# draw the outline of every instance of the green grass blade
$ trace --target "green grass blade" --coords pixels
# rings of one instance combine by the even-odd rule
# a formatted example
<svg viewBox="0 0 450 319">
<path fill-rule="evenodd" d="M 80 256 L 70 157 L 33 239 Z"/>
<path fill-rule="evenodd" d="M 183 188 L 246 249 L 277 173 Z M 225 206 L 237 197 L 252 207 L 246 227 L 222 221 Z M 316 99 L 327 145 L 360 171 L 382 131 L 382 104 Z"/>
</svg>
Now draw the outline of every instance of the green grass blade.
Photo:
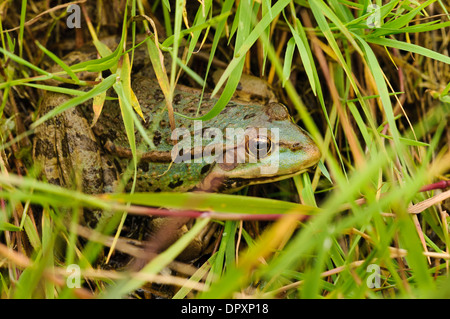
<svg viewBox="0 0 450 319">
<path fill-rule="evenodd" d="M 72 79 L 75 83 L 79 83 L 80 81 L 78 77 L 76 75 L 65 62 L 58 58 L 58 57 L 43 46 L 37 41 L 36 40 L 36 45 L 48 56 L 66 72 Z"/>
<path fill-rule="evenodd" d="M 389 124 L 389 128 L 393 138 L 396 147 L 400 147 L 400 135 L 396 126 L 394 114 L 386 82 L 385 82 L 382 70 L 375 55 L 369 45 L 362 39 L 359 36 L 355 35 L 356 39 L 361 43 L 365 52 L 366 60 L 371 71 L 372 72 L 383 107 L 387 120 Z"/>
<path fill-rule="evenodd" d="M 97 85 L 92 89 L 84 94 L 76 97 L 72 99 L 53 109 L 34 122 L 31 126 L 31 128 L 35 128 L 46 121 L 50 118 L 70 108 L 80 104 L 109 89 L 114 83 L 116 79 L 116 74 L 112 74 Z"/>
<path fill-rule="evenodd" d="M 412 52 L 428 57 L 447 64 L 450 64 L 450 57 L 432 50 L 413 44 L 405 42 L 392 39 L 384 38 L 373 38 L 371 37 L 366 39 L 367 42 L 384 46 L 395 48 L 409 52 Z"/>
<path fill-rule="evenodd" d="M 271 16 L 275 16 L 281 13 L 282 10 L 288 5 L 290 1 L 284 0 L 280 0 L 275 3 L 271 8 L 271 12 L 266 14 L 253 29 L 235 54 L 232 60 L 226 69 L 223 73 L 216 86 L 212 93 L 212 97 L 213 96 L 218 93 L 219 90 L 222 86 L 228 77 L 237 70 L 239 70 L 238 67 L 248 51 L 270 24 L 272 21 Z"/>
<path fill-rule="evenodd" d="M 159 193 L 145 193 L 123 194 L 104 194 L 105 198 L 117 201 L 123 203 L 131 203 L 137 205 L 153 206 L 156 205 L 173 209 L 178 209 L 207 211 L 211 210 L 216 212 L 225 213 L 268 214 L 283 214 L 289 211 L 297 212 L 306 214 L 317 213 L 317 209 L 309 206 L 278 200 L 263 198 L 224 194 L 188 193 L 174 193 L 163 192 Z"/>
<path fill-rule="evenodd" d="M 375 31 L 372 35 L 374 37 L 378 37 L 390 34 L 391 30 L 398 30 L 406 25 L 423 9 L 431 4 L 437 0 L 429 0 L 424 2 L 406 14 L 394 18 L 390 21 L 386 23 L 380 28 Z"/>
<path fill-rule="evenodd" d="M 140 271 L 140 273 L 148 275 L 157 274 L 169 263 L 175 259 L 177 255 L 183 251 L 188 245 L 200 232 L 208 223 L 210 219 L 202 219 L 197 221 L 193 227 L 183 236 L 172 245 L 165 251 L 157 256 Z M 108 299 L 119 298 L 140 287 L 146 281 L 138 278 L 131 278 L 119 281 L 115 286 L 106 291 L 103 297 Z"/>
<path fill-rule="evenodd" d="M 289 79 L 291 72 L 292 61 L 295 47 L 295 39 L 291 38 L 288 42 L 287 44 L 284 61 L 283 69 L 283 73 L 282 86 L 284 87 L 285 82 Z"/>
<path fill-rule="evenodd" d="M 21 5 L 20 23 L 19 36 L 18 42 L 19 44 L 19 56 L 22 57 L 23 49 L 23 41 L 25 24 L 26 14 L 27 0 L 22 0 Z"/>
</svg>

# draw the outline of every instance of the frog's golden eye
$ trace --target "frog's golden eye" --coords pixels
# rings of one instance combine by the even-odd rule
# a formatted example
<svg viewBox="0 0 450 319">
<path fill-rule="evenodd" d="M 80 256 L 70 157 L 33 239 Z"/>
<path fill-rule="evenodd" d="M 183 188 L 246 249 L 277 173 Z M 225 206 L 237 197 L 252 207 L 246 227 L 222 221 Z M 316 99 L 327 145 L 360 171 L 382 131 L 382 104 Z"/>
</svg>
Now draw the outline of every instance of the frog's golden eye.
<svg viewBox="0 0 450 319">
<path fill-rule="evenodd" d="M 258 136 L 253 138 L 247 139 L 246 144 L 246 153 L 258 159 L 261 159 L 266 157 L 269 156 L 272 148 L 272 143 L 269 137 L 267 136 Z"/>
</svg>

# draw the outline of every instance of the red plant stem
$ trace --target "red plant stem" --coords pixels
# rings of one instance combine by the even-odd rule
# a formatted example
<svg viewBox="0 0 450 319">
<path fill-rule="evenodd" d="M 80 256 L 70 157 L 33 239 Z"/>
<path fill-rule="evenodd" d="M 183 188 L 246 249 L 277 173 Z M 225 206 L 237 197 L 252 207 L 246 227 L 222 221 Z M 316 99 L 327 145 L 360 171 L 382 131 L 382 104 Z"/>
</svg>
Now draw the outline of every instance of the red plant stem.
<svg viewBox="0 0 450 319">
<path fill-rule="evenodd" d="M 141 206 L 131 206 L 127 207 L 122 205 L 118 205 L 113 209 L 127 211 L 128 213 L 140 215 L 156 216 L 177 217 L 200 218 L 210 218 L 222 220 L 243 220 L 250 221 L 252 220 L 269 221 L 277 220 L 286 214 L 252 214 L 220 213 L 208 211 L 182 210 L 172 210 Z M 443 180 L 435 183 L 423 186 L 419 191 L 421 192 L 450 187 L 450 180 Z M 304 221 L 309 218 L 309 214 L 305 214 L 297 213 L 300 221 Z M 357 204 L 362 205 L 366 199 L 362 198 L 357 200 Z"/>
<path fill-rule="evenodd" d="M 450 187 L 450 180 L 441 180 L 441 181 L 431 184 L 423 186 L 420 190 L 420 192 L 431 191 L 429 190 L 440 189 L 444 189 L 448 187 Z"/>
<path fill-rule="evenodd" d="M 210 218 L 224 220 L 264 220 L 268 221 L 272 220 L 276 220 L 280 218 L 286 214 L 244 214 L 208 212 L 191 210 L 169 210 L 157 208 L 140 206 L 132 206 L 126 207 L 119 205 L 113 208 L 116 210 L 124 210 L 131 214 L 155 216 L 176 217 L 203 218 Z M 304 220 L 309 216 L 305 214 L 297 213 L 299 220 Z"/>
</svg>

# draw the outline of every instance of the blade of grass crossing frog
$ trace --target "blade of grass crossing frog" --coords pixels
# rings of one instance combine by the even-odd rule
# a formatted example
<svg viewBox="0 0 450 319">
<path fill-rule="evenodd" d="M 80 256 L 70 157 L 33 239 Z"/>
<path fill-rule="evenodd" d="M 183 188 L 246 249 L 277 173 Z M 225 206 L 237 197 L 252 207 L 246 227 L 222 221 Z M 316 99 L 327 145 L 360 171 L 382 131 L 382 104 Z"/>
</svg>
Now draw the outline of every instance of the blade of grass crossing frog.
<svg viewBox="0 0 450 319">
<path fill-rule="evenodd" d="M 138 115 L 145 121 L 145 119 L 138 100 L 135 94 L 131 88 L 131 66 L 128 54 L 124 54 L 123 57 L 123 62 L 121 72 L 121 78 L 123 81 L 123 87 L 127 98 L 129 98 L 130 103 Z"/>
<path fill-rule="evenodd" d="M 128 95 L 124 87 L 124 82 L 116 82 L 113 86 L 119 98 L 119 103 L 124 124 L 126 133 L 132 154 L 134 168 L 136 169 L 137 165 L 137 156 L 135 139 L 134 126 L 133 116 L 129 113 L 132 112 L 131 99 L 131 95 L 128 90 Z"/>
<path fill-rule="evenodd" d="M 103 107 L 106 97 L 106 91 L 100 94 L 95 96 L 93 99 L 93 103 L 92 108 L 93 108 L 94 116 L 92 121 L 91 126 L 92 127 L 96 124 L 100 115 L 102 111 Z"/>
<path fill-rule="evenodd" d="M 21 84 L 23 85 L 36 88 L 42 90 L 65 94 L 69 95 L 80 96 L 84 94 L 85 94 L 85 92 L 73 89 L 66 88 L 57 86 L 52 86 L 39 84 L 29 83 L 25 83 Z"/>
<path fill-rule="evenodd" d="M 206 121 L 211 119 L 218 115 L 226 106 L 229 102 L 233 96 L 239 83 L 242 72 L 245 64 L 245 60 L 241 60 L 239 64 L 235 69 L 233 73 L 229 78 L 227 83 L 220 97 L 217 101 L 213 108 L 206 114 L 200 117 L 195 118 L 182 115 L 178 113 L 177 114 L 182 116 L 186 118 Z"/>
<path fill-rule="evenodd" d="M 120 56 L 118 47 L 113 53 L 105 57 L 98 59 L 82 62 L 81 62 L 70 67 L 74 72 L 88 71 L 89 72 L 99 72 L 103 71 L 108 70 L 116 66 Z"/>
<path fill-rule="evenodd" d="M 159 47 L 158 36 L 156 26 L 153 20 L 145 16 L 145 12 L 141 2 L 139 0 L 138 5 L 140 14 L 144 16 L 145 20 L 143 21 L 146 31 L 150 34 L 150 29 L 148 23 L 152 26 L 154 33 L 153 41 L 151 40 L 146 41 L 149 55 L 157 80 L 166 100 L 169 101 L 170 97 L 170 85 L 164 63 L 164 57 Z"/>
<path fill-rule="evenodd" d="M 304 214 L 314 214 L 320 211 L 317 208 L 305 205 L 272 199 L 225 194 L 213 193 L 209 194 L 197 193 L 182 193 L 163 192 L 159 193 L 145 193 L 123 194 L 104 194 L 103 197 L 119 203 L 131 203 L 135 205 L 153 206 L 157 206 L 174 209 L 181 209 L 205 211 L 211 211 L 223 213 L 256 214 L 284 214 L 289 211 L 293 211 Z"/>
<path fill-rule="evenodd" d="M 71 190 L 45 182 L 38 181 L 34 178 L 21 177 L 13 174 L 6 176 L 0 175 L 0 183 L 5 190 L 5 185 L 12 185 L 17 186 L 17 190 L 13 192 L 10 191 L 0 194 L 9 198 L 13 198 L 17 192 L 20 195 L 19 189 L 32 189 L 34 190 L 33 194 L 26 192 L 23 197 L 32 195 L 39 192 L 50 194 L 59 201 L 58 206 L 72 200 L 79 202 L 88 207 L 94 207 L 105 210 L 109 210 L 111 209 L 110 205 L 102 201 L 98 201 L 96 197 L 87 195 L 81 192 Z M 42 205 L 42 197 L 39 197 Z M 39 201 L 35 202 L 39 204 Z"/>
<path fill-rule="evenodd" d="M 310 133 L 313 138 L 319 145 L 323 145 L 323 140 L 320 133 L 310 115 L 306 107 L 302 101 L 296 90 L 293 85 L 290 81 L 286 81 L 285 86 L 286 91 L 289 96 L 302 119 L 308 132 Z M 262 33 L 261 40 L 266 46 L 268 50 L 268 56 L 271 62 L 275 67 L 278 76 L 282 79 L 282 66 L 276 54 L 275 50 L 267 38 Z"/>
<path fill-rule="evenodd" d="M 116 74 L 112 74 L 109 76 L 100 83 L 95 86 L 89 91 L 66 102 L 55 108 L 50 111 L 33 123 L 30 127 L 33 129 L 35 128 L 52 117 L 70 108 L 80 104 L 90 99 L 99 94 L 108 90 L 114 83 L 116 79 Z"/>
<path fill-rule="evenodd" d="M 78 77 L 76 75 L 70 68 L 69 66 L 60 59 L 54 54 L 48 50 L 37 41 L 35 41 L 35 44 L 48 56 L 66 72 L 72 79 L 75 83 L 79 83 L 80 81 Z"/>
</svg>

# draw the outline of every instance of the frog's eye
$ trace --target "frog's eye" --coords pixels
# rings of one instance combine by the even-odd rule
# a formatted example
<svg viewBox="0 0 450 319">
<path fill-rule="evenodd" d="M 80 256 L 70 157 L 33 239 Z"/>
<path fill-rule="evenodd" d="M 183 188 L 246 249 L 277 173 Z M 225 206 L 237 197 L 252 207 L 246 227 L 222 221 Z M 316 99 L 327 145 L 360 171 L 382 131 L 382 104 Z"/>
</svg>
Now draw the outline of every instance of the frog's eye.
<svg viewBox="0 0 450 319">
<path fill-rule="evenodd" d="M 257 159 L 261 159 L 266 157 L 271 154 L 270 153 L 272 148 L 272 143 L 269 137 L 265 136 L 256 136 L 258 137 L 251 138 L 246 141 L 246 152 L 250 155 L 257 158 Z"/>
</svg>

